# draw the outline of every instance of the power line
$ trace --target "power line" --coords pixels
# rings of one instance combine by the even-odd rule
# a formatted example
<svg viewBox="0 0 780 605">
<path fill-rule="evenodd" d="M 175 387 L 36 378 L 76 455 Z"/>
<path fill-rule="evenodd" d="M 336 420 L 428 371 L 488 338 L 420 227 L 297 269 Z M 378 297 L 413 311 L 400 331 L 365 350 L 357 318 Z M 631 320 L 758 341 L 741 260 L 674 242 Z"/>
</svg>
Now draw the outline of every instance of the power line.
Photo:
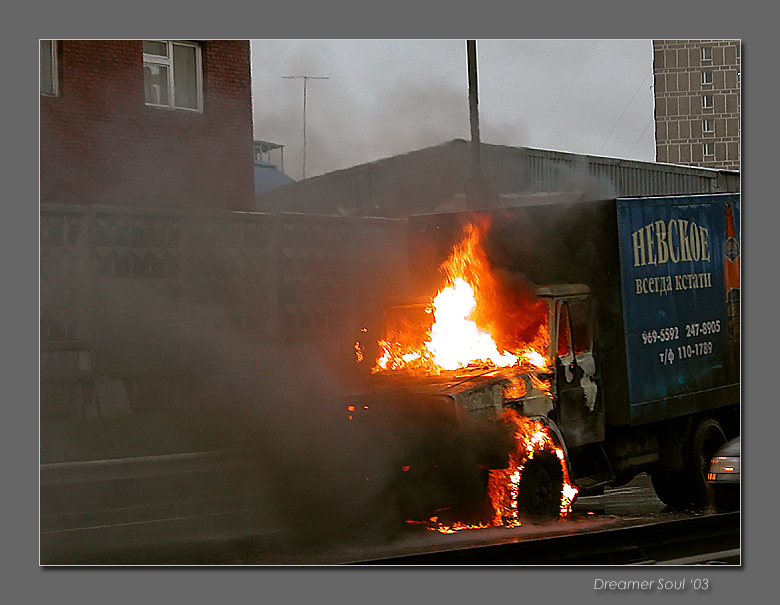
<svg viewBox="0 0 780 605">
<path fill-rule="evenodd" d="M 647 80 L 652 74 L 652 72 L 649 72 L 641 83 L 637 89 L 629 102 L 624 109 L 621 115 L 617 121 L 613 126 L 608 136 L 602 144 L 597 153 L 597 155 L 601 153 L 602 150 L 614 132 L 616 128 L 631 105 L 644 84 Z"/>
<path fill-rule="evenodd" d="M 307 84 L 309 79 L 324 80 L 329 79 L 329 77 L 322 77 L 302 75 L 295 76 L 284 76 L 283 79 L 303 79 L 303 167 L 302 171 L 303 179 L 306 179 L 306 116 L 307 94 Z"/>
<path fill-rule="evenodd" d="M 631 154 L 642 139 L 650 126 L 651 125 L 656 121 L 653 117 L 648 123 L 639 138 L 631 149 L 628 153 L 629 158 Z"/>
</svg>

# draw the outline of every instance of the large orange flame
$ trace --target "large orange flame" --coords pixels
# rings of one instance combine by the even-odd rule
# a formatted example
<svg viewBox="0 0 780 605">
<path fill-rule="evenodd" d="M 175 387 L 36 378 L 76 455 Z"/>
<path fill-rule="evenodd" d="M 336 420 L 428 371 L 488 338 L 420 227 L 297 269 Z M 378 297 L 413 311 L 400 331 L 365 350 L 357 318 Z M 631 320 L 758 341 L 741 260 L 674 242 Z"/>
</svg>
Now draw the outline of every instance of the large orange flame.
<svg viewBox="0 0 780 605">
<path fill-rule="evenodd" d="M 533 295 L 525 283 L 508 275 L 499 278 L 492 268 L 481 242 L 489 224 L 484 222 L 466 224 L 463 237 L 442 266 L 445 276 L 445 285 L 425 308 L 426 317 L 420 318 L 420 323 L 414 327 L 403 321 L 386 326 L 383 336 L 378 342 L 380 353 L 372 372 L 403 369 L 434 373 L 466 367 L 473 364 L 503 367 L 524 363 L 543 369 L 548 363 L 545 353 L 549 339 L 547 328 L 547 306 Z"/>
</svg>

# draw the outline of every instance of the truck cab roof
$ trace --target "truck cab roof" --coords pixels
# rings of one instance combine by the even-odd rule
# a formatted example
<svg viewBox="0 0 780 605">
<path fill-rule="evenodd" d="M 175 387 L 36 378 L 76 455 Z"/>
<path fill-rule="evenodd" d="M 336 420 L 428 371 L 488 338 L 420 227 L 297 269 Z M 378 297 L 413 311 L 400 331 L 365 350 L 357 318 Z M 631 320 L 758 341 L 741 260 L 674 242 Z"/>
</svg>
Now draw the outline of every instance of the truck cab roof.
<svg viewBox="0 0 780 605">
<path fill-rule="evenodd" d="M 582 284 L 549 284 L 551 285 L 540 286 L 536 286 L 535 291 L 538 297 L 562 297 L 569 296 L 588 295 L 591 293 L 591 289 L 588 285 Z"/>
</svg>

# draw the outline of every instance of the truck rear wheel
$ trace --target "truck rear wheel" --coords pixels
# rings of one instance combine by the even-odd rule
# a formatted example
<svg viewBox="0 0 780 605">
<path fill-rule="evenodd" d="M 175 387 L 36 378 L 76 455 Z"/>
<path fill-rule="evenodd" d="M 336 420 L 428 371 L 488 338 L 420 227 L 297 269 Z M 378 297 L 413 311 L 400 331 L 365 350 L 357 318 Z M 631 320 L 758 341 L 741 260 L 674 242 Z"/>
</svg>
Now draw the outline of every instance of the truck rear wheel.
<svg viewBox="0 0 780 605">
<path fill-rule="evenodd" d="M 549 452 L 542 452 L 537 454 L 524 465 L 518 489 L 517 508 L 519 517 L 536 523 L 554 519 L 559 516 L 563 484 L 563 475 L 559 460 L 555 455 Z"/>
<path fill-rule="evenodd" d="M 709 503 L 710 497 L 706 477 L 710 461 L 717 450 L 727 442 L 726 436 L 720 424 L 712 418 L 706 418 L 698 426 L 693 439 L 689 462 L 691 482 L 693 490 L 693 505 L 700 508 L 706 507 Z"/>
<path fill-rule="evenodd" d="M 689 450 L 685 458 L 683 471 L 660 471 L 651 474 L 652 484 L 656 493 L 660 500 L 669 506 L 677 508 L 689 507 L 704 508 L 709 504 L 709 495 L 706 479 L 707 469 L 711 458 L 719 447 L 726 443 L 726 436 L 720 424 L 714 418 L 705 418 L 698 425 L 693 433 Z"/>
<path fill-rule="evenodd" d="M 651 479 L 652 485 L 656 494 L 661 501 L 668 506 L 674 508 L 682 508 L 691 504 L 692 500 L 692 493 L 691 486 L 684 471 L 658 471 L 651 474 Z"/>
</svg>

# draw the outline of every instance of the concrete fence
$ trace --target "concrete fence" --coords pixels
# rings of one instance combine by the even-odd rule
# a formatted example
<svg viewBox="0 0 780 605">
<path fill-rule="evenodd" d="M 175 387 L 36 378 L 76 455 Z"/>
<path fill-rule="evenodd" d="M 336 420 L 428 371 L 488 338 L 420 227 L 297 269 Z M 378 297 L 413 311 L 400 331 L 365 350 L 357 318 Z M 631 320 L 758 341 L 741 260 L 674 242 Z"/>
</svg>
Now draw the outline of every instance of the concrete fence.
<svg viewBox="0 0 780 605">
<path fill-rule="evenodd" d="M 212 452 L 71 463 L 47 464 L 40 466 L 40 556 L 42 564 L 63 564 L 125 561 L 135 553 L 147 553 L 189 544 L 196 548 L 200 545 L 241 539 L 251 535 L 259 539 L 274 540 L 279 527 L 257 487 L 261 481 L 256 466 L 236 452 Z"/>
<path fill-rule="evenodd" d="M 89 417 L 184 405 L 189 392 L 219 383 L 221 361 L 209 358 L 216 349 L 231 349 L 231 360 L 273 357 L 286 347 L 333 343 L 349 334 L 361 314 L 376 301 L 406 287 L 406 223 L 402 220 L 236 212 L 187 212 L 171 210 L 42 205 L 40 217 L 41 351 L 41 412 L 43 417 Z"/>
</svg>

